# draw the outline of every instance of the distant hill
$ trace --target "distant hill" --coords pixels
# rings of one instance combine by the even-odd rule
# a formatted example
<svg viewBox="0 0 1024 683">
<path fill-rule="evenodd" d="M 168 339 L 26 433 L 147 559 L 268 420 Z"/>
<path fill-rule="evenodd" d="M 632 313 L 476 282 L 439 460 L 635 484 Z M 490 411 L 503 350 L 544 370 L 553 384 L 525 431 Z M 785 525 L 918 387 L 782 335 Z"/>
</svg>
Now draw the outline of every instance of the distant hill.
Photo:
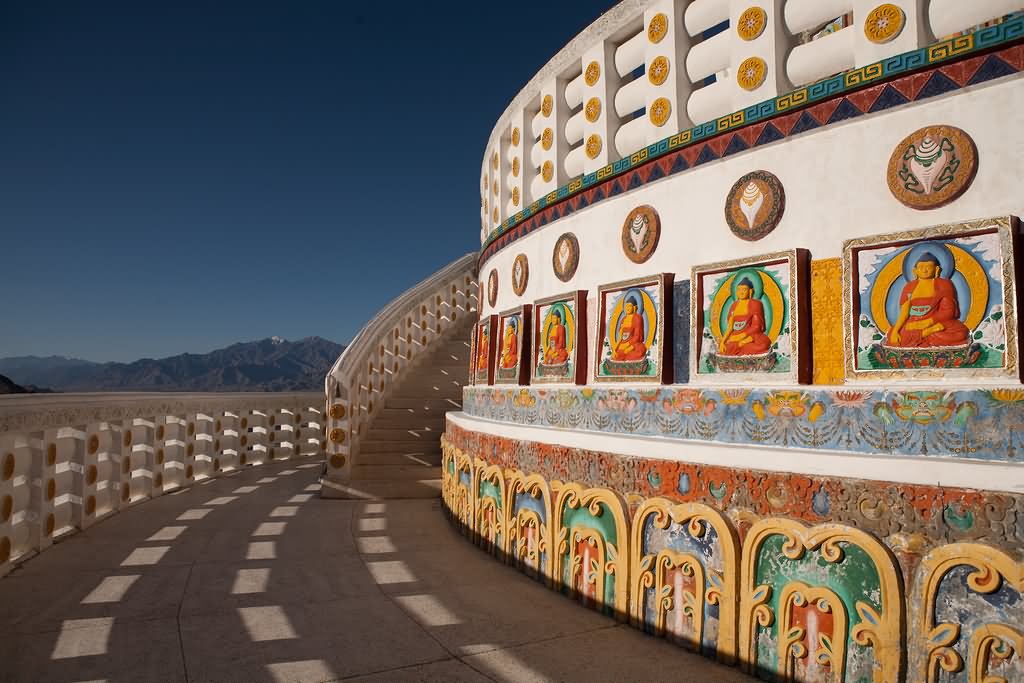
<svg viewBox="0 0 1024 683">
<path fill-rule="evenodd" d="M 24 387 L 17 384 L 4 375 L 0 375 L 0 394 L 15 394 L 28 393 L 28 390 Z"/>
<path fill-rule="evenodd" d="M 315 390 L 322 388 L 325 375 L 345 346 L 317 337 L 311 337 L 296 341 L 288 341 L 275 337 L 249 342 L 239 343 L 205 354 L 183 354 L 160 359 L 143 359 L 130 363 L 98 363 L 58 356 L 44 357 L 27 356 L 0 359 L 0 371 L 18 385 L 38 385 L 65 392 L 84 391 L 292 391 Z"/>
</svg>

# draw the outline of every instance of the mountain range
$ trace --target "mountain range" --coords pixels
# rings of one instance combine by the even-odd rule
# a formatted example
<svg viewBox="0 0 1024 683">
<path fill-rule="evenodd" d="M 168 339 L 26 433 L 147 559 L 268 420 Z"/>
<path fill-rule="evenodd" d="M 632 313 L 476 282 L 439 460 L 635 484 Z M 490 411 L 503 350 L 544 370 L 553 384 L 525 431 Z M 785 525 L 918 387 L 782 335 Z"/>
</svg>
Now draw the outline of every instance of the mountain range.
<svg viewBox="0 0 1024 683">
<path fill-rule="evenodd" d="M 99 363 L 60 356 L 39 357 L 31 356 L 0 358 L 0 374 L 18 389 L 5 392 L 0 382 L 0 393 L 20 393 L 19 389 L 33 390 L 39 387 L 61 392 L 117 391 L 298 391 L 321 389 L 326 374 L 343 349 L 343 345 L 318 337 L 289 341 L 274 337 L 255 341 L 239 343 L 204 354 L 182 354 L 160 359 L 142 359 L 129 363 Z"/>
</svg>

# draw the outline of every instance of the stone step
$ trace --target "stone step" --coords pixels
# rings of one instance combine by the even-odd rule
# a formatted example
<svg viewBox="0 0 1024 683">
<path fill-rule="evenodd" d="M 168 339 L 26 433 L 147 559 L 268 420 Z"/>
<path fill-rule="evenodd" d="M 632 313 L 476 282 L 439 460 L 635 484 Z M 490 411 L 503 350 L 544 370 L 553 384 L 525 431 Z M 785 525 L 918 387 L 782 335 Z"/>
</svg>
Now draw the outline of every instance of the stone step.
<svg viewBox="0 0 1024 683">
<path fill-rule="evenodd" d="M 426 439 L 412 443 L 402 440 L 368 440 L 360 444 L 359 449 L 360 457 L 364 454 L 389 453 L 400 455 L 413 453 L 432 453 L 440 450 L 440 433 L 435 439 Z"/>
<path fill-rule="evenodd" d="M 370 429 L 394 430 L 435 431 L 444 431 L 445 423 L 444 415 L 430 414 L 411 414 L 400 417 L 384 417 L 378 416 L 371 424 Z"/>
<path fill-rule="evenodd" d="M 388 398 L 384 407 L 386 409 L 406 409 L 411 408 L 417 410 L 427 409 L 448 411 L 451 410 L 461 410 L 462 406 L 461 395 L 456 399 L 436 396 L 424 397 L 402 396 L 393 396 Z"/>
<path fill-rule="evenodd" d="M 439 466 L 441 461 L 441 451 L 432 452 L 384 453 L 360 454 L 358 466 L 383 465 L 424 466 L 422 467 Z"/>
<path fill-rule="evenodd" d="M 380 440 L 389 441 L 422 442 L 440 437 L 441 432 L 435 429 L 421 429 L 379 427 L 375 421 L 371 426 L 365 437 L 364 443 Z"/>
<path fill-rule="evenodd" d="M 402 479 L 415 480 L 440 478 L 441 470 L 439 466 L 426 466 L 417 464 L 399 465 L 378 465 L 358 464 L 352 468 L 351 482 L 355 483 L 360 480 L 387 480 Z"/>
</svg>

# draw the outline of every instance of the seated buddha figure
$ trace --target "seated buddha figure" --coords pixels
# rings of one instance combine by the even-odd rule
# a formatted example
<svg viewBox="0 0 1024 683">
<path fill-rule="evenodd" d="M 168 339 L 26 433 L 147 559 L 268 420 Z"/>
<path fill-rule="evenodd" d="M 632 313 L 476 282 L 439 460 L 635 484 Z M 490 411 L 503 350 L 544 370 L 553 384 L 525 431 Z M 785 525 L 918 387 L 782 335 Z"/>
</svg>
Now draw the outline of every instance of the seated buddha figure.
<svg viewBox="0 0 1024 683">
<path fill-rule="evenodd" d="M 489 335 L 485 332 L 481 332 L 479 337 L 477 363 L 477 369 L 482 371 L 487 369 L 488 365 L 489 345 Z"/>
<path fill-rule="evenodd" d="M 505 369 L 517 367 L 518 359 L 518 344 L 517 321 L 511 318 L 505 327 L 501 354 L 500 367 Z"/>
<path fill-rule="evenodd" d="M 726 328 L 719 346 L 719 353 L 728 356 L 757 355 L 767 353 L 772 345 L 770 338 L 765 333 L 765 317 L 763 305 L 759 300 L 752 298 L 754 288 L 750 280 L 745 278 L 736 287 L 735 300 L 729 308 Z"/>
<path fill-rule="evenodd" d="M 971 332 L 959 319 L 960 313 L 958 296 L 950 279 L 941 277 L 941 265 L 934 255 L 925 252 L 914 265 L 915 278 L 905 285 L 900 296 L 900 312 L 887 337 L 887 343 L 891 346 L 908 348 L 966 345 Z"/>
<path fill-rule="evenodd" d="M 634 297 L 630 297 L 625 304 L 625 314 L 620 325 L 618 341 L 612 339 L 612 349 L 611 360 L 616 361 L 632 361 L 641 360 L 646 357 L 647 349 L 645 342 L 645 325 L 642 315 L 637 312 L 638 304 Z"/>
<path fill-rule="evenodd" d="M 566 346 L 566 330 L 562 320 L 561 311 L 555 310 L 552 314 L 552 322 L 549 327 L 547 343 L 544 354 L 544 365 L 559 365 L 566 362 L 568 358 L 568 352 Z"/>
</svg>

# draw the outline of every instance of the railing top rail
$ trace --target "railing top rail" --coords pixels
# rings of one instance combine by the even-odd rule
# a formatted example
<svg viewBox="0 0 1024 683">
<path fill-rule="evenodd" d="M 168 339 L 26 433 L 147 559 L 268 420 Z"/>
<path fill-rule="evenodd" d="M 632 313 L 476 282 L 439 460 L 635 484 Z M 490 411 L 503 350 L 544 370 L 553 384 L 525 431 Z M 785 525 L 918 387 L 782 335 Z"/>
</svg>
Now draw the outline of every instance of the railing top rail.
<svg viewBox="0 0 1024 683">
<path fill-rule="evenodd" d="M 149 392 L 41 394 L 24 394 L 0 396 L 0 433 L 11 431 L 33 431 L 79 424 L 188 413 L 236 411 L 258 409 L 322 407 L 324 394 L 316 392 L 240 392 L 194 393 Z"/>
<path fill-rule="evenodd" d="M 597 43 L 616 34 L 624 28 L 656 0 L 623 0 L 605 12 L 575 36 L 540 69 L 515 96 L 497 119 L 484 149 L 483 158 L 488 158 L 488 150 L 492 149 L 504 128 L 504 124 L 514 111 L 525 107 L 531 99 L 539 93 L 543 83 L 551 78 L 560 76 L 571 66 L 578 63 L 583 52 Z"/>
<path fill-rule="evenodd" d="M 411 305 L 419 303 L 419 296 L 462 272 L 475 266 L 478 255 L 478 251 L 471 251 L 451 263 L 403 292 L 390 302 L 364 326 L 352 341 L 342 352 L 328 373 L 327 378 L 341 374 L 348 374 L 352 369 L 360 367 L 369 353 L 376 345 L 381 331 L 394 327 L 407 312 Z"/>
</svg>

